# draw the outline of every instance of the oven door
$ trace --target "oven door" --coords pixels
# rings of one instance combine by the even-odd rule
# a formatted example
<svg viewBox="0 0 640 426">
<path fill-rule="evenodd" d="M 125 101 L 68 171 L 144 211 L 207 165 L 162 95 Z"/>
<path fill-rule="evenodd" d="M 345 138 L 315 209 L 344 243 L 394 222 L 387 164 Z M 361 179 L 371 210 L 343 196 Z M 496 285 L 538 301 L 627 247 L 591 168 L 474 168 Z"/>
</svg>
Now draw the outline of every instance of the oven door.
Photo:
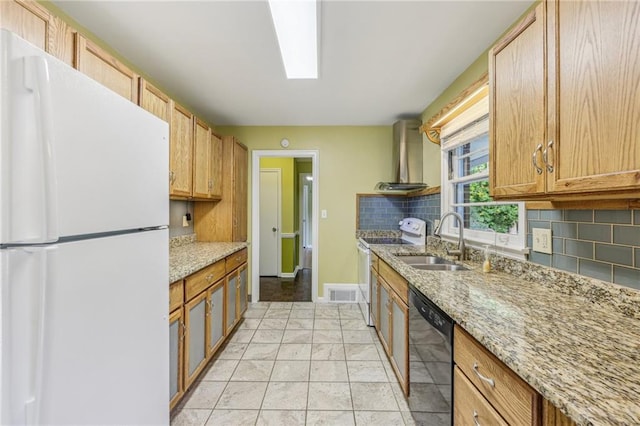
<svg viewBox="0 0 640 426">
<path fill-rule="evenodd" d="M 358 282 L 359 294 L 358 301 L 365 323 L 370 326 L 373 325 L 371 320 L 370 311 L 370 305 L 369 282 L 370 277 L 369 273 L 370 263 L 370 253 L 369 248 L 365 246 L 362 242 L 357 241 L 358 259 Z"/>
</svg>

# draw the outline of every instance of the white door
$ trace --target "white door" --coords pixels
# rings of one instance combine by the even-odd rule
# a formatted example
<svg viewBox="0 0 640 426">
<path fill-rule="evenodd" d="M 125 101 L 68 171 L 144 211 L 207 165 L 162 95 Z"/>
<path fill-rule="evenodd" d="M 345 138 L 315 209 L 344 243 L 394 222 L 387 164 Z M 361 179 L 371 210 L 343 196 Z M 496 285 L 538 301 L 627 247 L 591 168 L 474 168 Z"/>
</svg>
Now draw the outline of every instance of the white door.
<svg viewBox="0 0 640 426">
<path fill-rule="evenodd" d="M 279 169 L 260 169 L 260 255 L 259 276 L 279 276 L 280 243 L 280 187 L 281 173 Z"/>
<path fill-rule="evenodd" d="M 1 172 L 0 189 L 0 244 L 55 242 L 59 236 L 73 236 L 168 225 L 168 124 L 53 57 L 9 32 L 2 30 L 0 34 L 0 47 L 3 59 L 0 63 L 1 134 L 0 143 Z"/>
<path fill-rule="evenodd" d="M 2 359 L 0 374 L 2 405 L 0 424 L 169 424 L 169 406 L 168 241 L 168 230 L 159 230 L 76 241 L 46 246 L 23 247 L 0 250 L 0 298 L 2 305 L 1 333 Z"/>
</svg>

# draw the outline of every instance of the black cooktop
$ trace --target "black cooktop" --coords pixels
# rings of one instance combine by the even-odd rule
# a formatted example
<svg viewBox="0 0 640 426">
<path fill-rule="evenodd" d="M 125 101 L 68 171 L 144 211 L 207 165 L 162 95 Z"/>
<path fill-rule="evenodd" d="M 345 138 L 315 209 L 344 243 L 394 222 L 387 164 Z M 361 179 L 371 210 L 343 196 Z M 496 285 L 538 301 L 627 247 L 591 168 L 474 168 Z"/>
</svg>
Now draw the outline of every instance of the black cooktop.
<svg viewBox="0 0 640 426">
<path fill-rule="evenodd" d="M 362 238 L 366 243 L 371 244 L 412 244 L 399 238 L 393 238 L 365 237 L 367 238 Z"/>
</svg>

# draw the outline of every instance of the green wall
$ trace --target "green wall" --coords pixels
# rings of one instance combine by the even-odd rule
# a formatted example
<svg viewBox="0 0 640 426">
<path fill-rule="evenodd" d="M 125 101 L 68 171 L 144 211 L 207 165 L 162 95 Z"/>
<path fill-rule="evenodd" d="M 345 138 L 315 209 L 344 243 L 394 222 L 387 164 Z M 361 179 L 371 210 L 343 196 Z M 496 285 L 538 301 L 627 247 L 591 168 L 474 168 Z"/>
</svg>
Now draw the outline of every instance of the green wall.
<svg viewBox="0 0 640 426">
<path fill-rule="evenodd" d="M 355 245 L 356 193 L 372 193 L 375 183 L 391 179 L 392 171 L 389 164 L 392 146 L 392 126 L 253 126 L 235 127 L 221 126 L 216 129 L 222 134 L 237 136 L 250 150 L 282 150 L 280 144 L 281 138 L 288 138 L 291 144 L 289 149 L 298 150 L 319 150 L 319 182 L 314 182 L 314 189 L 319 195 L 319 210 L 326 209 L 328 214 L 326 219 L 318 219 L 319 238 L 314 243 L 319 255 L 318 266 L 318 278 L 319 296 L 323 296 L 323 283 L 357 283 L 357 255 Z M 249 194 L 249 235 L 251 239 L 251 194 Z M 249 169 L 249 182 L 253 179 Z"/>
</svg>

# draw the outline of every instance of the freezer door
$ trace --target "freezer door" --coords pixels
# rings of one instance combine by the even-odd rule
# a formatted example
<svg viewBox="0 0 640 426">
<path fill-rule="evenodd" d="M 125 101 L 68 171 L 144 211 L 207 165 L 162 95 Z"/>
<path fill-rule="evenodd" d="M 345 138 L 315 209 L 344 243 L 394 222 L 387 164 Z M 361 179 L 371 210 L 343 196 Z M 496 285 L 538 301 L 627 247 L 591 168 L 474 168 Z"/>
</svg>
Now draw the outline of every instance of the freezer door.
<svg viewBox="0 0 640 426">
<path fill-rule="evenodd" d="M 50 247 L 1 249 L 0 265 L 2 312 L 2 361 L 0 375 L 2 382 L 2 400 L 0 424 L 169 424 L 168 237 L 166 229 L 58 244 Z"/>
<path fill-rule="evenodd" d="M 1 57 L 0 66 L 0 244 L 55 242 L 60 237 L 72 236 L 167 225 L 169 220 L 168 205 L 168 124 L 103 86 L 6 30 L 0 30 Z"/>
</svg>

